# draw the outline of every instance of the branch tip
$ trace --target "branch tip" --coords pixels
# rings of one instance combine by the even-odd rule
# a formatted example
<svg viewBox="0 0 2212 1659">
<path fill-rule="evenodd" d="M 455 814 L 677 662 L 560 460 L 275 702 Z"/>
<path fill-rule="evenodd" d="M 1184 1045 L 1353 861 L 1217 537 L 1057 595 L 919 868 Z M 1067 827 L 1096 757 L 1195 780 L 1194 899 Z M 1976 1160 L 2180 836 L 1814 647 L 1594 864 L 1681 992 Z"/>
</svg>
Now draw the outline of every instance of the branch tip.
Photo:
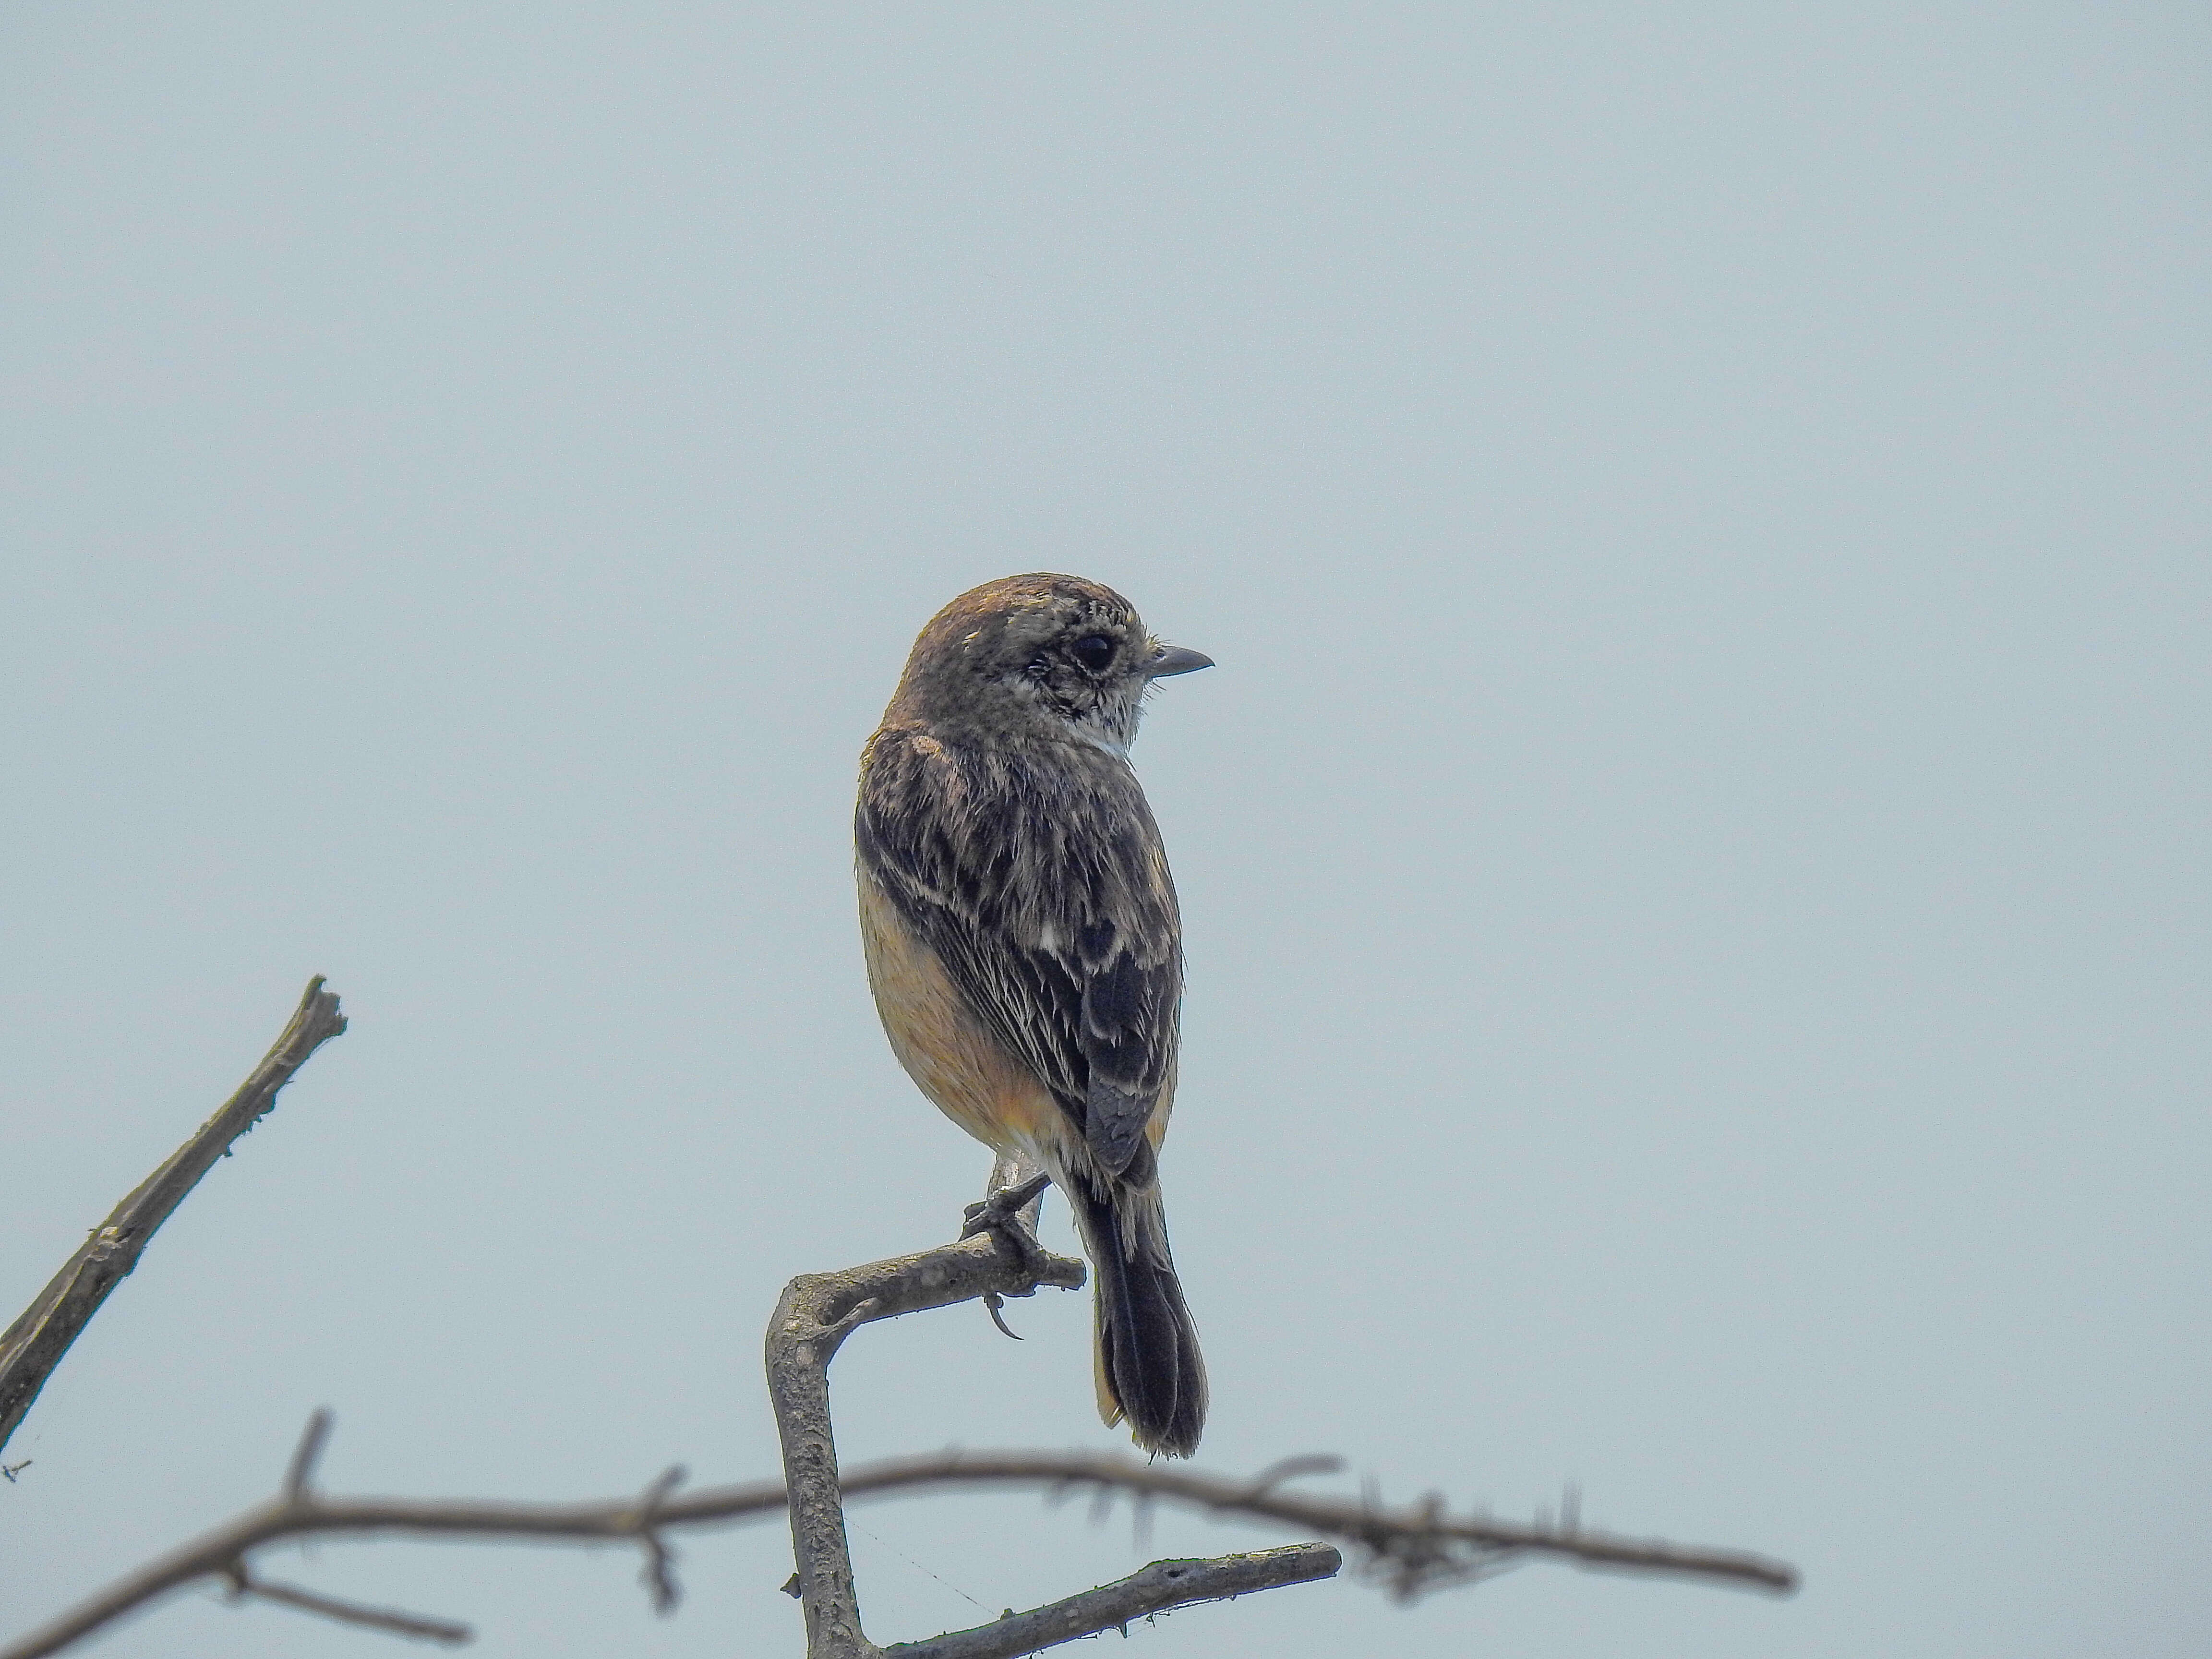
<svg viewBox="0 0 2212 1659">
<path fill-rule="evenodd" d="M 274 1104 L 276 1097 L 321 1044 L 346 1030 L 338 1000 L 319 975 L 313 978 L 278 1039 L 228 1100 L 157 1169 L 118 1204 L 101 1225 L 93 1229 L 30 1306 L 0 1334 L 0 1446 L 14 1433 L 56 1367 L 118 1283 L 129 1275 L 155 1234 L 206 1174 Z"/>
<path fill-rule="evenodd" d="M 1246 1494 L 1253 1498 L 1264 1496 L 1288 1480 L 1311 1475 L 1332 1474 L 1341 1472 L 1346 1465 L 1343 1458 L 1328 1453 L 1290 1455 L 1266 1467 L 1255 1475 Z"/>
<path fill-rule="evenodd" d="M 283 1489 L 284 1498 L 291 1504 L 299 1504 L 309 1497 L 313 1478 L 334 1425 L 334 1416 L 329 1407 L 318 1407 L 312 1414 L 295 1448 L 284 1475 Z"/>
</svg>

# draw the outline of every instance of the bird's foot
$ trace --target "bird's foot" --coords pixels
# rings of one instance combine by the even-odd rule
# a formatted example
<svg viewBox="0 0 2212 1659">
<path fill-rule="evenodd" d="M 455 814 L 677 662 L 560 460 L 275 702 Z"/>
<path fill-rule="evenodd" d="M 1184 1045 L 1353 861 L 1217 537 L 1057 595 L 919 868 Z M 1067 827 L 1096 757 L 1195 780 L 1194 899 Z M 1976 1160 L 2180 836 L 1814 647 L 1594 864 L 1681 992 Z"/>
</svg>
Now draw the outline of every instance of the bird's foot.
<svg viewBox="0 0 2212 1659">
<path fill-rule="evenodd" d="M 997 1234 L 1011 1246 L 1024 1266 L 1034 1273 L 1042 1264 L 1048 1255 L 1024 1212 L 1036 1203 L 1051 1179 L 1048 1174 L 1040 1173 L 1016 1186 L 995 1190 L 983 1201 L 966 1206 L 960 1238 L 965 1239 L 988 1231 Z"/>
<path fill-rule="evenodd" d="M 1051 1177 L 1041 1172 L 1016 1186 L 995 1189 L 985 1200 L 965 1207 L 962 1239 L 988 1231 L 996 1235 L 1012 1249 L 1024 1269 L 1033 1278 L 1040 1278 L 1048 1255 L 1024 1212 L 1036 1205 Z M 1021 1340 L 1005 1322 L 1001 1292 L 989 1291 L 981 1298 L 994 1326 L 1006 1337 Z M 1033 1289 L 1007 1293 L 1030 1297 Z"/>
</svg>

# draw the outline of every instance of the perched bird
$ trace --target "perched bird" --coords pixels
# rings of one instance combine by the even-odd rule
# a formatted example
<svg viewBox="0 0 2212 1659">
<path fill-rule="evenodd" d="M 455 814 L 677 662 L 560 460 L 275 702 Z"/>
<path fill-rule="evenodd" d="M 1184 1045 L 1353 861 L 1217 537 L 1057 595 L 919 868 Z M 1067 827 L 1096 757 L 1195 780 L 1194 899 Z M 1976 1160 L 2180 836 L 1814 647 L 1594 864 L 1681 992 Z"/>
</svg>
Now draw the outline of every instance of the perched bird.
<svg viewBox="0 0 2212 1659">
<path fill-rule="evenodd" d="M 927 1097 L 969 1133 L 1003 1154 L 1028 1154 L 1066 1195 L 1096 1276 L 1096 1375 L 1099 1410 L 1109 1426 L 1126 1418 L 1138 1446 L 1187 1457 L 1200 1443 L 1207 1388 L 1196 1334 L 1170 1255 L 1157 1158 L 1176 1091 L 1182 969 L 1178 906 L 1158 830 L 1128 759 L 1147 689 L 1157 679 L 1212 665 L 1210 658 L 1156 641 L 1127 601 L 1102 584 L 1039 573 L 987 582 L 952 600 L 921 631 L 883 720 L 864 750 L 855 825 L 860 917 L 871 988 L 893 1050 Z"/>
</svg>

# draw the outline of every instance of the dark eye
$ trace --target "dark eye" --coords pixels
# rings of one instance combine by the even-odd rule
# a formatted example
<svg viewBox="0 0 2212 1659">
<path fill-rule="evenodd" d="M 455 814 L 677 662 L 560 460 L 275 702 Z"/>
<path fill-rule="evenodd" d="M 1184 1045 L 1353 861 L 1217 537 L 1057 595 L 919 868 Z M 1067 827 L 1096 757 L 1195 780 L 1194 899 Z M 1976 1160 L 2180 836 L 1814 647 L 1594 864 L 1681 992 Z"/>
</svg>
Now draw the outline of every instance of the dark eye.
<svg viewBox="0 0 2212 1659">
<path fill-rule="evenodd" d="M 1115 642 L 1104 635 L 1092 635 L 1076 641 L 1070 648 L 1071 653 L 1078 663 L 1087 671 L 1096 672 L 1103 671 L 1112 659 L 1115 651 Z"/>
</svg>

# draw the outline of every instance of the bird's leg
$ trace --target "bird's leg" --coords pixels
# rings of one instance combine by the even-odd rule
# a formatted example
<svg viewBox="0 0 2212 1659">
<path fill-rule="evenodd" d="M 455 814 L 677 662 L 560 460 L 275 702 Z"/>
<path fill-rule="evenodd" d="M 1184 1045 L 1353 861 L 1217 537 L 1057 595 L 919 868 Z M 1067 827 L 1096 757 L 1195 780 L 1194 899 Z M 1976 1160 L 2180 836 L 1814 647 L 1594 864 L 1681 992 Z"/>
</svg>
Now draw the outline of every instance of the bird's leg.
<svg viewBox="0 0 2212 1659">
<path fill-rule="evenodd" d="M 1000 1153 L 994 1163 L 984 1201 L 966 1206 L 961 1236 L 963 1239 L 987 1231 L 995 1233 L 1011 1246 L 1025 1266 L 1035 1271 L 1047 1255 L 1034 1230 L 1041 1211 L 1042 1194 L 1052 1179 L 1033 1162 L 1018 1154 Z M 1019 1340 L 1002 1318 L 1002 1297 L 993 1291 L 982 1298 L 988 1312 L 1002 1334 Z"/>
<path fill-rule="evenodd" d="M 1051 1180 L 1049 1175 L 1040 1171 L 1018 1185 L 994 1191 L 984 1201 L 966 1206 L 961 1238 L 971 1237 L 985 1231 L 995 1232 L 1006 1238 L 1025 1262 L 1034 1262 L 1046 1254 L 1034 1231 L 1036 1207 L 1042 1194 Z"/>
</svg>

